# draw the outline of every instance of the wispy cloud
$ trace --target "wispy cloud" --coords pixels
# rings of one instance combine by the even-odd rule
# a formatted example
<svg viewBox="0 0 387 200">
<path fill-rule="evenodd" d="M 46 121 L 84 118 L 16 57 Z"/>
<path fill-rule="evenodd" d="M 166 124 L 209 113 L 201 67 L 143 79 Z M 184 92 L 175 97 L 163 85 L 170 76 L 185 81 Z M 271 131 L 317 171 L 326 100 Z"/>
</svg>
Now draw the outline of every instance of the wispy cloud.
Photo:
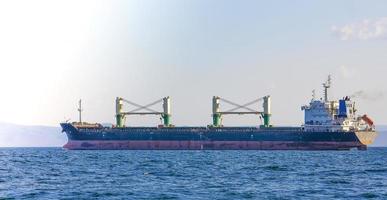
<svg viewBox="0 0 387 200">
<path fill-rule="evenodd" d="M 340 74 L 343 78 L 350 78 L 354 77 L 357 73 L 356 69 L 354 68 L 348 67 L 344 65 L 340 65 L 338 69 Z"/>
<path fill-rule="evenodd" d="M 332 32 L 338 37 L 342 40 L 359 40 L 382 39 L 387 39 L 387 17 L 377 19 L 373 20 L 369 20 L 367 19 L 362 21 L 349 24 L 342 26 L 332 26 Z"/>
</svg>

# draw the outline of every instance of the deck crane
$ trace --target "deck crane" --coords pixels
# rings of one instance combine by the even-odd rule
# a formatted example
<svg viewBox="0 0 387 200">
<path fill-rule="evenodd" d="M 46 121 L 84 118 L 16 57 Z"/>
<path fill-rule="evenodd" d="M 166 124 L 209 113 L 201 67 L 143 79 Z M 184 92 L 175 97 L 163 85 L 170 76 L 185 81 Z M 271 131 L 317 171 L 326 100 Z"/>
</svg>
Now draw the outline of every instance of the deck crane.
<svg viewBox="0 0 387 200">
<path fill-rule="evenodd" d="M 130 101 L 123 98 L 119 97 L 116 98 L 116 126 L 119 127 L 124 127 L 125 121 L 127 115 L 159 115 L 161 116 L 163 120 L 163 124 L 165 127 L 169 127 L 173 125 L 170 124 L 170 118 L 171 114 L 170 107 L 170 97 L 168 96 L 143 106 L 143 105 L 138 104 Z M 150 107 L 157 104 L 162 102 L 163 104 L 163 112 L 160 112 L 152 109 L 148 107 Z M 123 104 L 124 102 L 133 106 L 136 107 L 136 108 L 128 112 L 124 112 L 123 109 Z M 146 111 L 141 111 L 144 110 Z"/>
<path fill-rule="evenodd" d="M 216 127 L 222 126 L 221 121 L 223 115 L 236 114 L 240 115 L 247 114 L 261 115 L 263 117 L 264 121 L 263 127 L 270 127 L 271 107 L 271 98 L 269 95 L 257 99 L 242 105 L 233 102 L 225 99 L 218 96 L 214 96 L 213 99 L 213 115 L 212 113 L 213 121 L 213 126 Z M 263 99 L 263 107 L 264 111 L 257 111 L 248 107 L 249 106 L 258 102 L 262 101 Z M 235 108 L 225 111 L 220 111 L 220 101 L 224 102 L 231 105 L 235 106 Z M 239 111 L 235 111 L 239 109 L 243 109 L 248 110 L 243 112 Z"/>
</svg>

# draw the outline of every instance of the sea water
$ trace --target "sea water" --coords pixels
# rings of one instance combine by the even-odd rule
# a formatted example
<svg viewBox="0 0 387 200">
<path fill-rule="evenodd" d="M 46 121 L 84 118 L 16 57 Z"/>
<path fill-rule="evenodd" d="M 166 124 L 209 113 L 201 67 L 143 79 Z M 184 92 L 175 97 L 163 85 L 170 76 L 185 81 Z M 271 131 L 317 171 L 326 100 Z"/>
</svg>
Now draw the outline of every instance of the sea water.
<svg viewBox="0 0 387 200">
<path fill-rule="evenodd" d="M 367 151 L 232 151 L 106 151 L 71 151 L 60 148 L 0 148 L 0 199 L 328 199 L 364 199 L 368 198 L 387 199 L 387 148 L 371 148 Z"/>
</svg>

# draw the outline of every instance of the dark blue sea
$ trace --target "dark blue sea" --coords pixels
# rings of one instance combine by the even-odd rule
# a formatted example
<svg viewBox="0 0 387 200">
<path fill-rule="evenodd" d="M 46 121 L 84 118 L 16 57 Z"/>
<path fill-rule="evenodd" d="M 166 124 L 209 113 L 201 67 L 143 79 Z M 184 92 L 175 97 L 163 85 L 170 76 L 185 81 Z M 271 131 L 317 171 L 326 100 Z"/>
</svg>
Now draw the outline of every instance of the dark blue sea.
<svg viewBox="0 0 387 200">
<path fill-rule="evenodd" d="M 0 199 L 387 199 L 387 148 L 371 148 L 367 151 L 70 151 L 59 148 L 0 148 Z"/>
</svg>

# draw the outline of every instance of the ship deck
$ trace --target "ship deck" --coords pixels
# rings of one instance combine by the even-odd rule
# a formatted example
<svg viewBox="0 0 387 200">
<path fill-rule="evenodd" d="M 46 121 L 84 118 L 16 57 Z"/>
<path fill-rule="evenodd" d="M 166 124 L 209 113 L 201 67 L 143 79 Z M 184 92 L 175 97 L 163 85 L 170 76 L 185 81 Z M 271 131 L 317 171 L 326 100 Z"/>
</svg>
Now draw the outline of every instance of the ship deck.
<svg viewBox="0 0 387 200">
<path fill-rule="evenodd" d="M 229 132 L 246 132 L 273 131 L 279 132 L 283 131 L 290 132 L 297 131 L 301 131 L 304 129 L 301 127 L 217 127 L 191 126 L 193 127 L 187 126 L 184 126 L 180 127 L 122 127 L 118 128 L 118 127 L 113 128 L 109 127 L 94 128 L 84 127 L 77 127 L 78 130 L 106 130 L 125 131 L 129 131 L 142 132 L 140 131 L 149 132 L 157 131 L 166 132 L 191 132 L 189 133 L 196 132 L 209 132 L 207 131 L 216 132 L 224 132 L 222 131 Z"/>
</svg>

